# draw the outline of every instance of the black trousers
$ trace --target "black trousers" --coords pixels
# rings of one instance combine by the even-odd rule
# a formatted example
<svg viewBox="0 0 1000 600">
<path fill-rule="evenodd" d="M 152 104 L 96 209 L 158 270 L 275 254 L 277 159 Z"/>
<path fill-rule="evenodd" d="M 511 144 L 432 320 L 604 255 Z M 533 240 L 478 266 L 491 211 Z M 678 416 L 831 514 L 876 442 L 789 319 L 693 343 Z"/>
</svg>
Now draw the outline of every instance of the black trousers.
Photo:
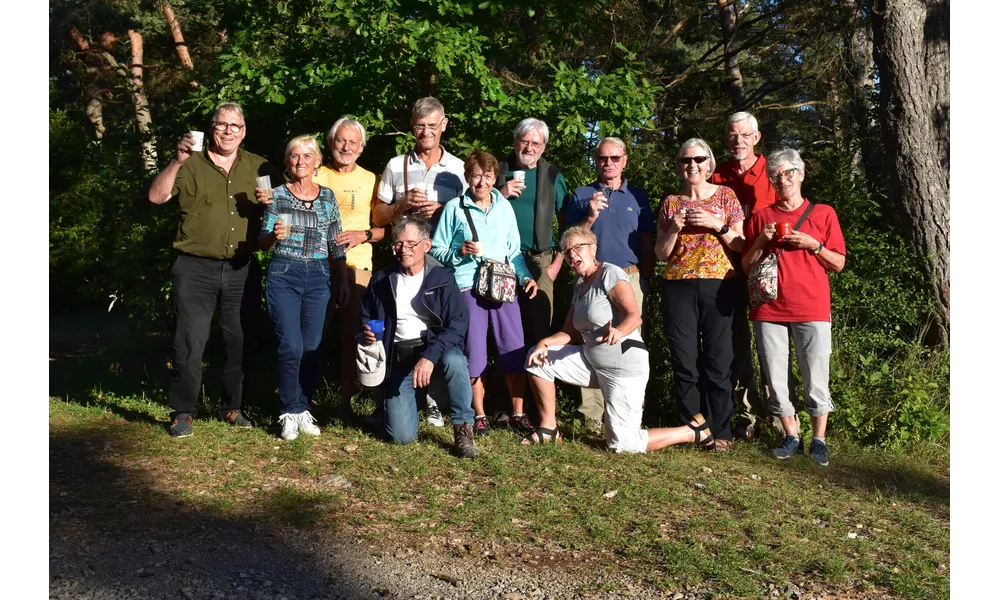
<svg viewBox="0 0 1000 600">
<path fill-rule="evenodd" d="M 704 279 L 664 280 L 661 289 L 661 311 L 664 317 L 664 330 L 670 343 L 671 364 L 673 371 L 679 411 L 683 419 L 688 423 L 698 412 L 703 415 L 716 439 L 732 440 L 731 421 L 733 411 L 731 373 L 733 354 L 731 325 L 738 292 L 736 278 L 726 280 Z"/>
<path fill-rule="evenodd" d="M 180 255 L 176 260 L 172 269 L 172 284 L 173 312 L 176 323 L 173 361 L 169 394 L 170 405 L 176 413 L 195 414 L 202 380 L 202 360 L 204 349 L 210 335 L 213 314 L 219 306 L 225 358 L 223 369 L 223 389 L 219 407 L 219 413 L 240 409 L 246 376 L 250 371 L 250 363 L 260 302 L 260 270 L 258 262 L 253 257 L 248 261 L 227 261 Z"/>
</svg>

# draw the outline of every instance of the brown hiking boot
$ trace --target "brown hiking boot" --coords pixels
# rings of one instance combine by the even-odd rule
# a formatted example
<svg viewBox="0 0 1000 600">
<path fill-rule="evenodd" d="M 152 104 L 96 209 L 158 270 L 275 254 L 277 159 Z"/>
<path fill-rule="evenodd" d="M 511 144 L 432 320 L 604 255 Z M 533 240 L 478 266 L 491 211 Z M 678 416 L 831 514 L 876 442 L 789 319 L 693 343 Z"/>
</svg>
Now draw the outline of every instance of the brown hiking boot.
<svg viewBox="0 0 1000 600">
<path fill-rule="evenodd" d="M 454 451 L 457 456 L 463 458 L 475 458 L 479 452 L 475 445 L 472 431 L 468 423 L 457 425 L 453 425 L 454 441 Z"/>
</svg>

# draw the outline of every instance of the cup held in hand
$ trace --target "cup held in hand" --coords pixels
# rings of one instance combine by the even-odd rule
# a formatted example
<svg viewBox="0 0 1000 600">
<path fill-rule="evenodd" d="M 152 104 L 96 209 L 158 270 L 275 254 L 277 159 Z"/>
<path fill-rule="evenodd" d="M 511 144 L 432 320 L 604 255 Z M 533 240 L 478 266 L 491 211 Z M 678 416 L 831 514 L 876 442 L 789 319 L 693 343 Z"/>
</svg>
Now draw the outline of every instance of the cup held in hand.
<svg viewBox="0 0 1000 600">
<path fill-rule="evenodd" d="M 204 132 L 198 131 L 190 131 L 189 133 L 194 139 L 194 144 L 191 149 L 191 152 L 201 152 L 203 149 L 204 136 Z"/>
<path fill-rule="evenodd" d="M 384 320 L 369 320 L 368 325 L 371 331 L 375 337 L 376 341 L 382 341 L 384 334 Z"/>
<path fill-rule="evenodd" d="M 777 236 L 782 237 L 792 234 L 792 224 L 789 222 L 782 222 L 777 224 Z"/>
</svg>

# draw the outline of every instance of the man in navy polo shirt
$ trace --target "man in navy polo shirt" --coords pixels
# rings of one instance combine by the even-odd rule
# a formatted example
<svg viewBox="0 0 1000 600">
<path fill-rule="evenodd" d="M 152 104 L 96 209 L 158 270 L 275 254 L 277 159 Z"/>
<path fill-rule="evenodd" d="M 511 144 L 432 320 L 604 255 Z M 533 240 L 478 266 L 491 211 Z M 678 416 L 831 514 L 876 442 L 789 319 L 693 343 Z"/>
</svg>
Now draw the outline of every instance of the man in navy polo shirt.
<svg viewBox="0 0 1000 600">
<path fill-rule="evenodd" d="M 595 183 L 575 189 L 565 205 L 565 222 L 570 225 L 578 225 L 590 229 L 596 236 L 598 245 L 597 260 L 613 264 L 623 269 L 628 276 L 639 307 L 642 312 L 644 293 L 655 266 L 653 246 L 654 219 L 646 192 L 639 187 L 626 181 L 622 174 L 627 162 L 626 145 L 620 138 L 606 137 L 599 142 L 595 150 L 595 160 L 598 178 Z M 599 389 L 582 388 L 580 411 L 591 428 L 599 428 L 603 420 L 604 400 Z"/>
</svg>

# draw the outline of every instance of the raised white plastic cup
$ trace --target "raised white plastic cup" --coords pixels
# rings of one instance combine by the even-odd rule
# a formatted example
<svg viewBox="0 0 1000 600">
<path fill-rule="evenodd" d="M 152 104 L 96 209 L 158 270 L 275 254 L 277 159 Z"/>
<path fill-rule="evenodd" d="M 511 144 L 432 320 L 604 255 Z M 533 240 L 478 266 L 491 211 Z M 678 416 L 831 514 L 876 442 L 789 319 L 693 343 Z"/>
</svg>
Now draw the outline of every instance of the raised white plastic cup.
<svg viewBox="0 0 1000 600">
<path fill-rule="evenodd" d="M 474 255 L 481 258 L 483 255 L 483 241 L 477 241 L 479 242 L 474 241 L 473 244 L 476 249 Z"/>
<path fill-rule="evenodd" d="M 200 131 L 190 131 L 189 133 L 194 139 L 194 144 L 191 149 L 191 152 L 201 152 L 203 149 L 204 133 Z"/>
<path fill-rule="evenodd" d="M 267 175 L 256 177 L 257 187 L 261 188 L 264 192 L 266 197 L 269 199 L 273 197 L 273 192 L 272 185 L 270 179 L 271 178 Z"/>
<path fill-rule="evenodd" d="M 523 182 L 524 181 L 526 176 L 526 172 L 522 170 L 518 170 L 513 172 L 513 179 L 518 180 Z"/>
<path fill-rule="evenodd" d="M 417 183 L 410 187 L 411 190 L 419 190 L 425 193 L 426 195 L 427 191 L 427 186 L 425 183 L 421 182 L 422 183 Z"/>
</svg>

